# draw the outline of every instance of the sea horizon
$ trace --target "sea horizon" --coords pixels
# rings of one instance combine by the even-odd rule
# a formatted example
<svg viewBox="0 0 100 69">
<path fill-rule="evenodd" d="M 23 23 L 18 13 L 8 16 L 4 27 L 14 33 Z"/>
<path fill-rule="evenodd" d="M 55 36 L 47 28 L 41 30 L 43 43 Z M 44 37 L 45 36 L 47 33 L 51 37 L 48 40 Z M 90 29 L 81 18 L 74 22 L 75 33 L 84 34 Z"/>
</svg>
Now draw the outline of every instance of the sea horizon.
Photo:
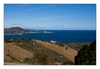
<svg viewBox="0 0 100 69">
<path fill-rule="evenodd" d="M 4 35 L 4 38 L 25 38 L 34 39 L 48 41 L 49 42 L 51 40 L 58 41 L 64 43 L 71 43 L 76 42 L 80 43 L 85 42 L 91 42 L 95 40 L 96 40 L 96 30 L 44 30 L 42 31 L 52 32 L 54 33 L 25 33 L 21 35 Z"/>
</svg>

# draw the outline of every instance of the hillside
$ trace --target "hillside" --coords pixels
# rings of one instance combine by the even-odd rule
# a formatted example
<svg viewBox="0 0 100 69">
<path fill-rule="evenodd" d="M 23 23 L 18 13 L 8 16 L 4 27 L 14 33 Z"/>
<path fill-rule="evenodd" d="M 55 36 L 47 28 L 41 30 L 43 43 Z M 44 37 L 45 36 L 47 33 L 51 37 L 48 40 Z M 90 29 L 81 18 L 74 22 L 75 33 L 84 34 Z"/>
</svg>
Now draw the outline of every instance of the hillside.
<svg viewBox="0 0 100 69">
<path fill-rule="evenodd" d="M 8 28 L 4 29 L 4 34 L 18 34 L 27 33 L 38 32 L 38 30 L 30 30 L 24 29 L 20 27 L 10 27 L 12 28 Z"/>
<path fill-rule="evenodd" d="M 74 50 L 69 48 L 68 51 L 64 48 L 66 47 L 61 47 L 57 45 L 49 43 L 50 42 L 45 42 L 40 40 L 24 39 L 5 39 L 4 42 L 5 40 L 4 45 L 4 54 L 5 64 L 8 62 L 17 62 L 30 64 L 39 65 L 60 65 L 66 62 L 68 62 L 65 64 L 73 64 L 73 60 L 75 56 L 74 53 L 74 52 L 76 53 L 78 52 Z M 47 45 L 44 44 L 47 43 Z M 70 54 L 70 55 L 68 54 L 69 52 Z M 72 55 L 71 53 L 72 50 Z"/>
<path fill-rule="evenodd" d="M 72 65 L 74 64 L 75 56 L 77 56 L 78 50 L 77 52 L 77 47 L 79 51 L 82 48 L 80 47 L 75 45 L 74 47 L 70 46 L 66 44 L 62 44 L 56 43 L 58 44 L 53 44 L 49 42 L 38 40 L 30 39 L 22 38 L 18 39 L 20 38 L 16 39 L 4 39 L 4 64 L 7 65 L 5 64 L 11 65 L 9 64 L 15 65 L 13 64 L 18 65 L 16 64 L 21 65 L 19 64 L 24 65 L 29 65 L 27 64 L 36 65 Z M 81 43 L 83 44 L 88 45 L 88 43 Z M 73 43 L 72 44 L 73 46 Z"/>
<path fill-rule="evenodd" d="M 73 49 L 68 46 L 67 46 L 63 47 L 59 46 L 46 42 L 38 40 L 35 41 L 38 42 L 40 44 L 41 44 L 47 48 L 48 48 L 56 52 L 61 54 L 67 58 L 74 62 L 74 58 L 77 54 L 77 51 Z M 67 49 L 65 48 L 67 47 Z"/>
<path fill-rule="evenodd" d="M 15 60 L 24 61 L 25 58 L 32 58 L 33 57 L 33 53 L 24 49 L 17 46 L 13 43 L 4 43 L 4 57 L 6 60 L 7 61 Z"/>
<path fill-rule="evenodd" d="M 84 45 L 88 45 L 88 46 L 92 43 L 90 42 L 86 42 L 78 43 L 74 42 L 74 43 L 65 44 L 67 45 L 75 50 L 79 51 Z"/>
</svg>

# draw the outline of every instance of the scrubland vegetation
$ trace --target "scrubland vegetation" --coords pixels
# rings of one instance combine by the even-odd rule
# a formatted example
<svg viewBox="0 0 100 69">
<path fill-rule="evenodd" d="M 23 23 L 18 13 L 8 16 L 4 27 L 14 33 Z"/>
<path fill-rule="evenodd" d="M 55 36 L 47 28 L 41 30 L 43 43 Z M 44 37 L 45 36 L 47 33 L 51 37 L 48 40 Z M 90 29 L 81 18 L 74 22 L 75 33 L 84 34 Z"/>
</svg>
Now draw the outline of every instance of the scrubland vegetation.
<svg viewBox="0 0 100 69">
<path fill-rule="evenodd" d="M 88 46 L 86 45 L 82 47 L 78 53 L 78 54 L 75 58 L 75 65 L 96 65 L 96 41 L 94 41 L 89 45 L 91 46 Z"/>
<path fill-rule="evenodd" d="M 11 54 L 10 53 L 7 55 L 8 54 L 4 54 L 10 58 L 10 60 L 8 60 L 5 58 L 4 57 L 4 62 L 14 62 L 23 63 L 31 65 L 96 65 L 96 41 L 92 42 L 93 43 L 77 44 L 79 43 L 73 44 L 74 43 L 67 44 L 68 46 L 78 51 L 78 53 L 76 57 L 75 58 L 74 62 L 73 62 L 61 54 L 58 53 L 52 50 L 45 47 L 41 44 L 37 43 L 36 40 L 32 39 L 27 39 L 23 38 L 19 39 L 4 39 L 4 43 L 8 44 L 11 43 L 12 45 L 12 49 L 14 44 L 15 46 L 16 44 L 16 46 L 26 50 L 34 54 L 31 55 L 33 55 L 30 59 L 30 57 L 23 58 L 23 61 L 20 60 L 15 57 Z M 64 47 L 65 44 L 61 43 L 62 42 L 57 42 L 56 45 L 63 47 Z M 12 52 L 14 51 L 7 50 L 7 52 Z M 67 47 L 65 47 L 66 49 L 67 51 Z M 20 56 L 21 58 L 21 55 L 19 52 Z"/>
</svg>

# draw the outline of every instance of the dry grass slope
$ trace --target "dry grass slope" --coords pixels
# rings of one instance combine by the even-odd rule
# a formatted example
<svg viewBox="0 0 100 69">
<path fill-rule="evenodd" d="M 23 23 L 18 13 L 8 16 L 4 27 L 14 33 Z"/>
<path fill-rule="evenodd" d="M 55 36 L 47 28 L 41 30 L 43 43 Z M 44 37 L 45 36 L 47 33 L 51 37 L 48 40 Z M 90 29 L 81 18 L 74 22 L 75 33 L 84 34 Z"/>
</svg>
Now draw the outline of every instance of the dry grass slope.
<svg viewBox="0 0 100 69">
<path fill-rule="evenodd" d="M 47 48 L 48 48 L 58 53 L 59 53 L 68 58 L 72 61 L 74 62 L 74 58 L 77 54 L 77 51 L 67 46 L 68 48 L 66 51 L 65 47 L 58 46 L 50 43 L 38 40 L 36 40 L 36 42 L 41 44 Z"/>
<path fill-rule="evenodd" d="M 70 64 L 74 63 L 74 58 L 77 54 L 77 51 L 73 49 L 67 45 L 64 44 L 64 46 L 61 46 L 44 41 L 38 40 L 21 39 L 16 39 L 14 40 L 9 42 L 9 40 L 5 40 L 4 45 L 4 58 L 6 61 L 5 60 L 4 64 L 8 64 L 8 65 L 12 64 L 12 65 L 16 64 L 15 65 L 19 64 L 20 66 L 20 64 L 23 65 L 19 62 L 21 62 L 24 64 L 31 64 L 29 63 L 33 64 L 37 64 L 35 65 L 42 64 L 42 63 L 44 64 L 42 61 L 42 60 L 44 61 L 44 58 L 45 58 L 46 62 L 45 64 L 52 64 L 50 65 L 54 64 L 52 65 L 58 64 L 56 65 L 67 64 L 65 63 Z M 36 53 L 39 54 L 36 58 Z M 29 60 L 27 63 L 26 60 L 27 60 L 29 59 Z M 48 57 L 44 57 L 42 57 L 44 56 L 42 55 L 46 56 Z M 12 61 L 13 62 L 8 62 L 8 61 Z M 42 58 L 41 60 L 40 57 Z M 18 62 L 16 62 L 17 60 Z"/>
<path fill-rule="evenodd" d="M 32 58 L 33 57 L 33 53 L 24 49 L 19 47 L 15 45 L 13 44 L 15 43 L 4 43 L 4 59 L 8 61 L 12 61 L 10 60 L 15 59 L 23 62 L 25 58 Z"/>
</svg>

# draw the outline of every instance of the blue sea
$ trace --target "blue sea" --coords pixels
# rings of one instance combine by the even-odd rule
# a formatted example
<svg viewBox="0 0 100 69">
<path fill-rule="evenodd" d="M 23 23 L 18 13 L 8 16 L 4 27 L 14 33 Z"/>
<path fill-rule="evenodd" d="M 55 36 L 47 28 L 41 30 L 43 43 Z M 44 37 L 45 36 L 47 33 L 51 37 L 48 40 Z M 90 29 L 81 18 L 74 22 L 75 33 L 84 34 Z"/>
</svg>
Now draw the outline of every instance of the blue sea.
<svg viewBox="0 0 100 69">
<path fill-rule="evenodd" d="M 48 32 L 55 32 L 53 33 L 27 33 L 20 35 L 4 35 L 4 38 L 29 38 L 33 39 L 44 40 L 49 42 L 51 40 L 58 41 L 64 43 L 69 43 L 76 42 L 80 43 L 85 42 L 91 42 L 95 40 L 96 40 L 96 30 L 45 30 Z"/>
</svg>

